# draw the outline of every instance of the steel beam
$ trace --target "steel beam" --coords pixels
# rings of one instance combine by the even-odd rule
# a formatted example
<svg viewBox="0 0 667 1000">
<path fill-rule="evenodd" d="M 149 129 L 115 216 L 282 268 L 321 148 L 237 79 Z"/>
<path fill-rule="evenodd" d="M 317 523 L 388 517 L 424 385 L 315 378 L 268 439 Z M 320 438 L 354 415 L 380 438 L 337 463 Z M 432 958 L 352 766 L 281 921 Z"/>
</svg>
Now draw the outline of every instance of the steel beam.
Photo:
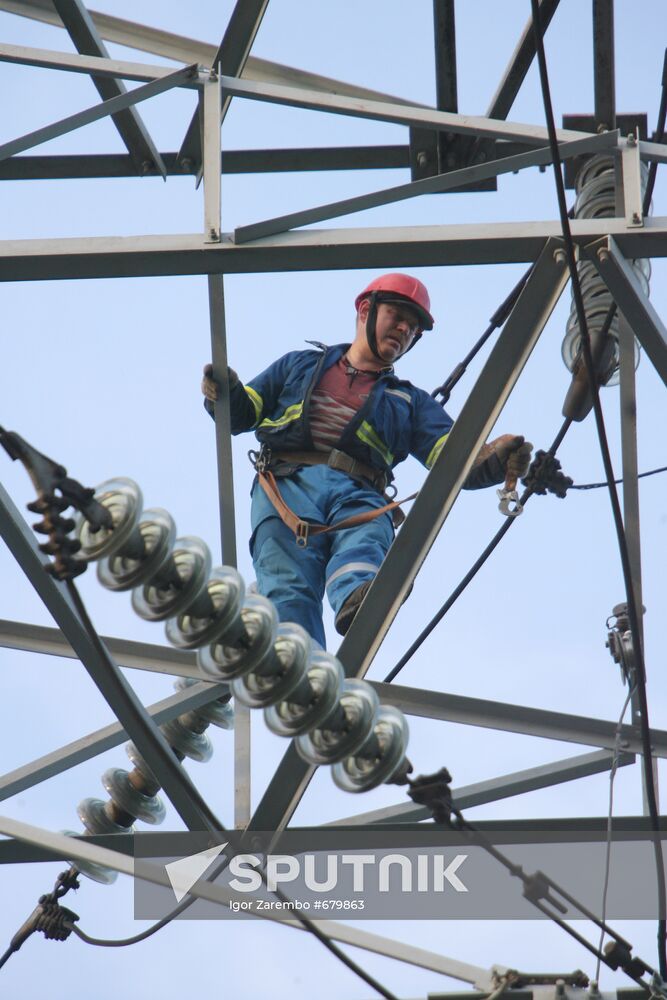
<svg viewBox="0 0 667 1000">
<path fill-rule="evenodd" d="M 447 517 L 478 451 L 485 440 L 531 353 L 568 279 L 564 255 L 556 252 L 561 242 L 549 241 L 536 264 L 448 438 L 447 442 L 423 486 L 399 534 L 392 545 L 369 591 L 372 597 L 365 601 L 337 652 L 347 676 L 364 677 L 418 571 Z M 290 818 L 316 769 L 304 763 L 290 744 L 252 819 L 251 826 L 256 829 L 282 830 Z"/>
<path fill-rule="evenodd" d="M 45 570 L 49 562 L 39 551 L 34 537 L 4 488 L 0 483 L 0 534 L 28 579 L 68 639 L 96 686 L 147 763 L 188 828 L 195 830 L 222 830 L 222 826 L 201 796 L 174 755 L 164 736 L 145 709 L 100 640 L 87 632 L 73 604 L 68 590 Z"/>
<path fill-rule="evenodd" d="M 635 335 L 644 348 L 649 358 L 663 381 L 667 386 L 667 329 L 641 287 L 633 269 L 625 258 L 616 240 L 611 235 L 585 248 L 586 255 L 592 260 L 605 281 L 615 301 L 629 323 Z"/>
<path fill-rule="evenodd" d="M 488 435 L 512 390 L 568 280 L 560 241 L 550 240 L 542 252 L 447 440 L 446 444 L 425 482 L 371 587 L 372 598 L 365 602 L 340 646 L 339 655 L 348 675 L 364 676 L 392 621 L 407 594 L 416 575 L 446 519 L 477 454 Z"/>
<path fill-rule="evenodd" d="M 221 153 L 220 120 L 221 96 L 219 79 L 214 73 L 200 92 L 199 109 L 196 119 L 202 131 L 204 198 L 204 229 L 206 242 L 220 242 L 221 220 Z"/>
<path fill-rule="evenodd" d="M 231 16 L 221 43 L 213 58 L 211 65 L 216 72 L 234 77 L 241 76 L 269 0 L 236 0 Z M 177 158 L 179 163 L 186 162 L 197 170 L 202 162 L 202 146 L 197 115 L 195 114 L 190 123 Z M 218 120 L 219 125 L 224 121 L 231 99 L 227 97 L 221 106 Z"/>
<path fill-rule="evenodd" d="M 0 816 L 0 833 L 43 851 L 75 863 L 79 860 L 94 864 L 171 889 L 171 883 L 164 866 L 144 861 L 136 871 L 134 858 L 91 842 L 94 838 L 75 838 L 56 833 L 4 816 Z M 488 970 L 345 925 L 329 921 L 318 921 L 318 929 L 331 939 L 471 983 L 481 989 L 490 990 L 494 982 L 492 970 Z M 189 895 L 226 906 L 234 894 L 217 884 L 199 878 L 190 889 Z M 308 930 L 303 924 L 293 919 L 286 919 L 268 909 L 259 912 L 260 917 L 301 930 Z"/>
<path fill-rule="evenodd" d="M 219 516 L 222 563 L 236 567 L 237 563 L 233 470 L 231 436 L 230 390 L 229 384 L 224 296 L 224 280 L 222 275 L 210 275 L 208 279 L 209 304 L 213 376 L 219 387 L 218 397 L 214 404 L 219 503 Z"/>
<path fill-rule="evenodd" d="M 405 714 L 557 740 L 610 749 L 615 748 L 617 722 L 609 721 L 509 704 L 375 682 L 371 682 L 382 703 L 400 707 Z M 642 753 L 641 735 L 635 726 L 622 726 L 622 749 L 632 753 Z M 657 757 L 667 757 L 667 731 L 651 729 L 650 733 L 653 752 Z"/>
<path fill-rule="evenodd" d="M 128 737 L 120 723 L 114 723 L 89 734 L 12 771 L 0 776 L 0 801 L 11 797 L 75 766 L 121 744 Z M 213 701 L 227 693 L 227 687 L 202 681 L 149 706 L 146 710 L 157 725 L 171 720 L 186 712 L 194 710 Z"/>
<path fill-rule="evenodd" d="M 595 124 L 597 128 L 613 129 L 616 127 L 614 38 L 614 0 L 593 0 L 593 50 Z"/>
<path fill-rule="evenodd" d="M 497 90 L 491 100 L 487 113 L 488 118 L 506 119 L 529 70 L 535 55 L 535 39 L 531 17 L 524 28 L 516 48 L 505 71 Z M 540 0 L 540 23 L 544 35 L 558 6 L 559 0 Z"/>
<path fill-rule="evenodd" d="M 138 174 L 144 174 L 155 169 L 166 179 L 166 170 L 162 159 L 137 111 L 133 106 L 111 116 L 134 164 Z M 89 14 L 81 0 L 53 0 L 54 5 L 79 54 L 98 56 L 109 59 L 109 54 L 93 23 Z M 106 77 L 97 77 L 93 75 L 91 79 L 103 100 L 109 99 L 126 93 L 126 89 L 121 80 Z"/>
<path fill-rule="evenodd" d="M 628 136 L 621 146 L 621 162 L 623 205 L 621 211 L 617 210 L 619 215 L 623 213 L 628 227 L 639 227 L 644 225 L 643 210 L 643 201 L 639 145 L 634 136 Z"/>
<path fill-rule="evenodd" d="M 70 116 L 0 145 L 0 161 L 54 138 L 68 133 L 83 126 L 111 115 L 119 111 L 171 89 L 197 73 L 197 66 L 190 66 L 170 74 L 163 78 L 141 86 Z"/>
<path fill-rule="evenodd" d="M 238 244 L 317 222 L 423 195 L 448 191 L 472 183 L 530 167 L 550 164 L 552 160 L 550 146 L 502 158 L 485 163 L 471 166 L 359 196 L 296 212 L 236 228 L 234 234 L 234 241 Z M 600 152 L 605 149 L 618 148 L 619 132 L 607 132 L 570 143 L 564 143 L 559 148 L 561 159 Z"/>
<path fill-rule="evenodd" d="M 641 158 L 652 162 L 663 163 L 667 162 L 667 144 L 663 141 L 662 143 L 639 141 L 639 150 Z"/>
<path fill-rule="evenodd" d="M 528 262 L 536 260 L 549 238 L 561 238 L 559 221 L 347 229 L 320 229 L 285 233 L 250 244 L 235 246 L 229 233 L 223 235 L 220 244 L 207 244 L 201 234 L 0 241 L 0 280 L 46 280 L 64 278 L 123 277 L 183 274 L 228 274 L 386 267 L 408 267 Z M 629 258 L 667 256 L 667 218 L 649 218 L 643 228 L 627 229 L 624 219 L 571 220 L 571 229 L 575 243 L 581 246 L 612 233 L 621 253 Z"/>
<path fill-rule="evenodd" d="M 103 79 L 125 79 L 140 82 L 148 82 L 169 77 L 174 73 L 173 68 L 157 64 L 148 64 L 117 60 L 105 57 L 77 55 L 69 53 L 24 46 L 19 46 L 3 43 L 0 47 L 0 62 L 4 62 L 79 73 L 93 76 Z M 178 85 L 192 89 L 200 85 L 198 76 L 185 79 Z M 189 65 L 197 65 L 193 61 Z"/>
<path fill-rule="evenodd" d="M 436 100 L 438 109 L 454 112 L 458 111 L 455 19 L 454 0 L 433 0 L 433 10 L 435 54 Z"/>
<path fill-rule="evenodd" d="M 409 147 L 403 145 L 381 146 L 361 147 L 325 147 L 298 149 L 226 150 L 222 163 L 222 174 L 324 171 L 367 169 L 375 170 L 409 168 Z M 128 154 L 58 154 L 60 155 L 22 156 L 0 162 L 0 180 L 28 180 L 127 177 L 135 175 L 134 165 Z M 177 152 L 162 152 L 162 156 L 167 176 L 189 176 L 196 173 L 193 166 L 186 171 L 182 165 L 176 165 Z M 157 169 L 148 171 L 157 175 Z"/>
<path fill-rule="evenodd" d="M 224 280 L 222 275 L 212 275 L 208 277 L 213 373 L 219 387 L 219 395 L 214 405 L 222 561 L 226 564 L 236 566 L 237 562 L 232 454 L 231 439 L 231 423 L 224 298 Z M 251 786 L 251 714 L 249 708 L 238 703 L 236 709 L 234 743 L 234 780 L 235 826 L 240 829 L 246 826 L 250 818 Z M 218 112 L 214 123 L 217 134 L 219 118 Z"/>
<path fill-rule="evenodd" d="M 452 790 L 454 806 L 461 811 L 488 803 L 611 770 L 615 754 L 605 750 L 572 757 L 512 773 Z M 325 826 L 376 825 L 419 821 L 432 818 L 431 810 L 411 802 L 402 802 L 395 805 L 341 819 Z M 619 755 L 617 766 L 625 766 L 635 762 L 635 755 L 626 752 Z"/>
<path fill-rule="evenodd" d="M 301 88 L 262 83 L 221 75 L 223 94 L 283 105 L 292 106 L 374 120 L 386 121 L 409 126 L 459 134 L 518 141 L 530 146 L 545 146 L 550 141 L 546 127 L 519 123 L 512 123 L 480 116 L 461 115 L 415 105 L 405 105 L 318 93 Z M 560 129 L 555 132 L 559 143 L 582 139 L 591 133 Z"/>
<path fill-rule="evenodd" d="M 102 640 L 119 666 L 162 673 L 178 677 L 190 677 L 201 681 L 201 674 L 197 667 L 195 654 L 164 646 L 102 636 Z M 62 632 L 58 629 L 0 619 L 0 647 L 9 648 L 77 659 L 78 657 Z"/>
<path fill-rule="evenodd" d="M 108 41 L 185 63 L 197 62 L 209 66 L 215 65 L 216 49 L 214 45 L 95 11 L 90 11 L 91 18 L 101 37 Z M 399 97 L 258 58 L 249 56 L 241 75 L 245 77 L 268 82 L 280 82 L 349 96 L 407 104 L 412 103 Z M 62 27 L 61 22 L 53 7 L 52 0 L 0 0 L 0 9 Z"/>
</svg>

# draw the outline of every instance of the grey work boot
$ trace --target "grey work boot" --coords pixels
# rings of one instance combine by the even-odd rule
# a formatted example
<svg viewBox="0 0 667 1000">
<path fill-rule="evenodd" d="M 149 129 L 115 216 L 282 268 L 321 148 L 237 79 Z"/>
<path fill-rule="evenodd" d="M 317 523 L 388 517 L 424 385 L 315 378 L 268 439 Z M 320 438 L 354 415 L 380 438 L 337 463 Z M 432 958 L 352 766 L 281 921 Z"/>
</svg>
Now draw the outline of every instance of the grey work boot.
<svg viewBox="0 0 667 1000">
<path fill-rule="evenodd" d="M 349 594 L 339 610 L 335 618 L 334 625 L 336 630 L 339 634 L 344 636 L 349 629 L 373 581 L 369 580 L 362 584 Z"/>
<path fill-rule="evenodd" d="M 363 583 L 348 596 L 339 610 L 335 618 L 334 625 L 338 633 L 344 636 L 349 629 L 373 581 L 372 579 Z M 412 592 L 414 583 L 412 583 L 404 597 L 402 604 L 406 601 Z"/>
</svg>

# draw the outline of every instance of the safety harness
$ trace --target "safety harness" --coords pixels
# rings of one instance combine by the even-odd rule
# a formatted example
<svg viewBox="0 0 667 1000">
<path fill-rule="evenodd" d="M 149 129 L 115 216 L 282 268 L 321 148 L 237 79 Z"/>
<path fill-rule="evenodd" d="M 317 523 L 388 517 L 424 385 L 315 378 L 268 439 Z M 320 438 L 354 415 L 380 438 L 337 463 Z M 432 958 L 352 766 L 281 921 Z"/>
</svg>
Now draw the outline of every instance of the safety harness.
<svg viewBox="0 0 667 1000">
<path fill-rule="evenodd" d="M 303 547 L 307 546 L 309 537 L 344 530 L 367 523 L 386 513 L 391 513 L 396 527 L 405 520 L 405 516 L 400 509 L 400 505 L 417 497 L 417 492 L 399 501 L 387 498 L 386 490 L 388 485 L 386 474 L 367 465 L 336 449 L 327 452 L 287 451 L 273 451 L 264 445 L 260 452 L 250 451 L 249 457 L 257 473 L 259 483 L 284 524 L 293 531 L 297 545 Z M 326 525 L 305 521 L 292 511 L 282 496 L 273 470 L 280 466 L 321 465 L 345 472 L 353 478 L 368 482 L 389 501 L 384 506 L 363 512 L 344 519 L 333 525 Z"/>
</svg>

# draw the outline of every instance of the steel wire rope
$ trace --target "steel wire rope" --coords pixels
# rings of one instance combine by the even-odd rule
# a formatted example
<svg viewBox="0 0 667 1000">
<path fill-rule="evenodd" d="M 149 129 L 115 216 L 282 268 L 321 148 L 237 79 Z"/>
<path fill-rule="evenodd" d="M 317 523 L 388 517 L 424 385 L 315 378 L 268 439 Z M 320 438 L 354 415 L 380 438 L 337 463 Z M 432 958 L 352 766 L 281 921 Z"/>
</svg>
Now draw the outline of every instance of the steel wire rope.
<svg viewBox="0 0 667 1000">
<path fill-rule="evenodd" d="M 409 661 L 463 592 L 507 532 L 512 523 L 512 518 L 496 534 L 473 565 L 436 614 L 425 627 L 411 646 L 384 679 L 385 684 L 391 682 Z M 530 268 L 490 319 L 490 324 L 467 355 L 454 369 L 445 382 L 431 393 L 432 398 L 441 394 L 440 404 L 444 406 L 449 399 L 452 390 L 465 372 L 468 365 L 488 339 L 492 332 L 507 318 L 530 273 Z M 656 142 L 662 142 L 667 116 L 667 53 L 666 49 L 663 68 L 661 98 L 655 137 Z M 653 161 L 650 165 L 643 205 L 644 214 L 648 213 L 657 173 L 657 161 Z M 600 331 L 602 338 L 608 333 L 616 311 L 616 304 L 612 302 Z M 566 420 L 548 453 L 553 456 L 569 428 L 571 421 Z M 568 488 L 582 491 L 599 488 L 608 487 L 609 482 L 572 485 Z M 667 471 L 667 465 L 638 475 L 639 479 Z M 524 506 L 530 495 L 526 492 L 520 501 Z M 623 478 L 612 480 L 616 484 L 623 484 Z M 573 213 L 569 209 L 568 218 Z"/>
<path fill-rule="evenodd" d="M 608 487 L 608 482 L 604 482 L 581 484 L 572 484 L 569 489 L 581 490 L 583 491 L 601 488 Z M 648 471 L 643 473 L 639 473 L 637 477 L 639 479 L 651 476 L 667 471 L 667 466 Z M 624 478 L 618 478 L 613 480 L 615 485 L 624 483 Z"/>
<path fill-rule="evenodd" d="M 583 299 L 576 266 L 575 252 L 568 219 L 561 163 L 556 133 L 544 46 L 541 36 L 539 6 L 537 0 L 531 0 L 532 15 L 541 89 L 552 156 L 552 162 L 563 237 L 581 337 L 582 352 L 592 396 L 596 427 L 605 471 L 616 532 L 627 600 L 629 622 L 636 659 L 637 692 L 639 700 L 646 796 L 654 832 L 654 843 L 657 873 L 660 918 L 657 937 L 660 974 L 664 981 L 667 977 L 667 951 L 665 911 L 665 872 L 659 836 L 659 821 L 653 773 L 646 688 L 646 678 L 641 636 L 627 544 L 613 471 L 591 350 Z"/>
<path fill-rule="evenodd" d="M 512 877 L 520 879 L 524 887 L 524 898 L 612 970 L 619 968 L 653 998 L 664 997 L 666 991 L 654 988 L 664 986 L 662 982 L 656 983 L 657 972 L 642 959 L 632 957 L 632 945 L 568 892 L 541 871 L 528 876 L 522 868 L 499 850 L 488 836 L 467 820 L 453 802 L 449 785 L 452 777 L 445 768 L 437 774 L 425 779 L 416 778 L 408 783 L 413 787 L 410 796 L 413 801 L 429 808 L 435 823 L 448 829 L 462 834 L 472 843 L 481 847 L 509 872 Z M 565 914 L 568 908 L 552 895 L 551 890 L 555 891 L 569 904 L 577 909 L 583 916 L 609 935 L 620 949 L 625 961 L 614 962 L 614 957 L 603 953 L 559 916 L 542 903 L 542 898 L 555 909 Z M 413 794 L 421 781 L 431 784 L 417 795 Z M 648 971 L 654 977 L 650 986 L 641 978 Z"/>
<path fill-rule="evenodd" d="M 601 920 L 604 925 L 606 918 L 607 900 L 610 872 L 613 812 L 613 801 L 614 783 L 617 772 L 620 752 L 623 720 L 635 689 L 633 684 L 629 689 L 623 705 L 616 729 L 612 763 L 609 780 L 609 800 L 607 824 L 607 832 L 604 882 L 603 886 L 601 912 Z M 600 934 L 598 949 L 599 953 L 602 953 L 605 931 L 602 927 Z M 598 954 L 595 978 L 596 982 L 599 982 L 601 960 Z"/>
<path fill-rule="evenodd" d="M 516 518 L 507 518 L 469 570 L 409 648 L 384 679 L 384 683 L 391 683 L 451 608 L 464 591 L 516 520 Z M 571 424 L 571 420 L 566 418 L 546 455 L 553 457 L 561 443 Z M 534 492 L 533 487 L 528 487 L 520 497 L 519 504 L 524 507 Z"/>
</svg>

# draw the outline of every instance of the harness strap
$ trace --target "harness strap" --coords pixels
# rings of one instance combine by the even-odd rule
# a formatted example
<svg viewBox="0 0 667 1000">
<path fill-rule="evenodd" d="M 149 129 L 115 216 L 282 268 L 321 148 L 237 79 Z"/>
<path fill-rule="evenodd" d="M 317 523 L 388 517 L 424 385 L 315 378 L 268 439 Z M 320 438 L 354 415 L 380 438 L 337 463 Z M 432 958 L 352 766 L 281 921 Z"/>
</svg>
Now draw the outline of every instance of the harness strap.
<svg viewBox="0 0 667 1000">
<path fill-rule="evenodd" d="M 273 468 L 276 462 L 285 462 L 289 464 L 310 465 L 326 465 L 333 469 L 344 472 L 353 477 L 365 479 L 377 490 L 383 494 L 387 486 L 388 477 L 386 473 L 370 466 L 337 449 L 332 449 L 328 451 L 278 451 L 271 449 L 268 461 L 264 468 Z"/>
<path fill-rule="evenodd" d="M 301 547 L 305 547 L 310 536 L 339 531 L 354 527 L 371 521 L 383 514 L 395 510 L 402 504 L 417 497 L 417 492 L 399 501 L 393 501 L 380 508 L 369 510 L 344 519 L 334 525 L 329 526 L 306 521 L 298 517 L 285 502 L 279 490 L 275 476 L 270 470 L 258 471 L 258 480 L 267 497 L 274 507 L 282 520 L 295 534 L 296 544 Z"/>
</svg>

